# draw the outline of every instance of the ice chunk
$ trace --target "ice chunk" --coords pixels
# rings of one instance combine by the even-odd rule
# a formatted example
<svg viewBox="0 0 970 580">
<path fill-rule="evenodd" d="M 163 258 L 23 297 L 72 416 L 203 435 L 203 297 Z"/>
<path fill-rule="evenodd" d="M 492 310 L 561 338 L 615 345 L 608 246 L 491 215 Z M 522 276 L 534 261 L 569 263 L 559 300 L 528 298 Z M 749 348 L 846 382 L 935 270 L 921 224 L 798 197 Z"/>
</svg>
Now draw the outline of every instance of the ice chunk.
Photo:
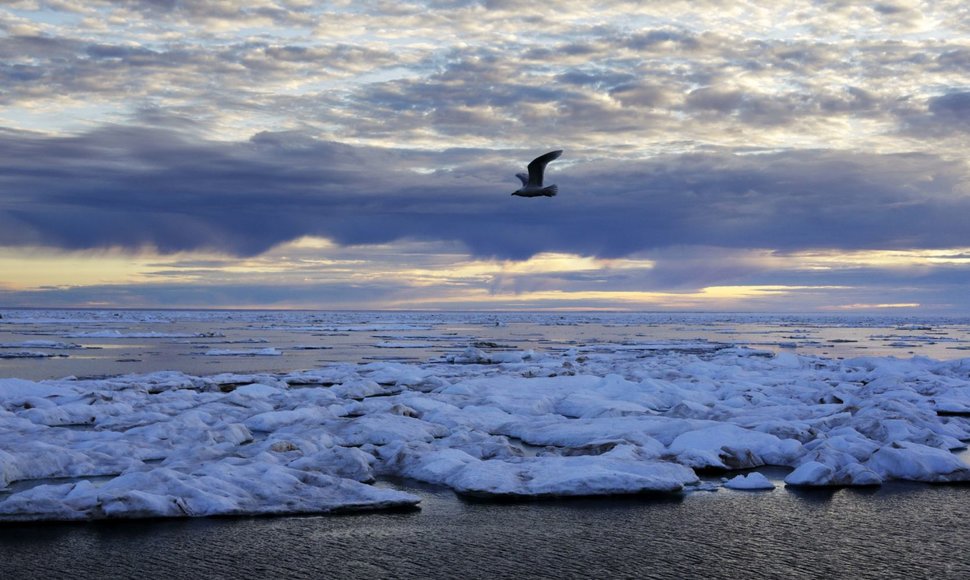
<svg viewBox="0 0 970 580">
<path fill-rule="evenodd" d="M 518 458 L 479 460 L 468 454 L 454 449 L 428 450 L 412 446 L 398 451 L 389 463 L 398 466 L 399 474 L 429 482 L 444 484 L 463 494 L 486 497 L 524 498 L 666 492 L 681 491 L 686 485 L 695 484 L 699 480 L 693 470 L 674 463 L 651 460 L 636 456 L 635 448 L 628 446 L 600 455 L 522 457 Z"/>
<path fill-rule="evenodd" d="M 72 333 L 65 335 L 69 338 L 98 338 L 119 339 L 132 338 L 143 339 L 166 338 L 202 338 L 221 337 L 221 334 L 207 332 L 201 333 L 172 333 L 149 331 L 151 332 L 123 332 L 116 330 L 102 330 L 87 332 Z"/>
<path fill-rule="evenodd" d="M 680 465 L 668 462 L 612 460 L 603 456 L 575 456 L 571 457 L 538 457 L 507 461 L 493 460 L 472 462 L 449 479 L 449 484 L 458 492 L 477 496 L 528 497 L 571 496 L 681 491 L 686 485 L 699 481 L 693 471 Z"/>
<path fill-rule="evenodd" d="M 57 341 L 43 340 L 28 340 L 16 342 L 0 343 L 0 349 L 15 349 L 13 348 L 26 349 L 39 348 L 60 350 L 71 349 L 80 349 L 84 348 L 82 345 Z"/>
<path fill-rule="evenodd" d="M 790 485 L 803 486 L 820 486 L 831 485 L 835 471 L 832 467 L 816 461 L 810 461 L 802 464 L 785 478 L 785 483 Z"/>
<path fill-rule="evenodd" d="M 739 490 L 763 490 L 774 489 L 775 485 L 762 474 L 757 472 L 753 472 L 746 475 L 742 474 L 738 475 L 724 483 L 724 487 Z"/>
<path fill-rule="evenodd" d="M 237 396 L 242 396 L 256 398 L 265 398 L 277 395 L 281 395 L 283 392 L 280 388 L 257 383 L 253 383 L 236 388 L 233 392 Z"/>
<path fill-rule="evenodd" d="M 61 358 L 69 356 L 65 354 L 34 351 L 18 350 L 20 351 L 0 351 L 0 359 L 7 359 L 30 358 L 35 359 L 60 357 Z"/>
<path fill-rule="evenodd" d="M 731 424 L 722 424 L 681 434 L 669 445 L 669 452 L 677 456 L 682 463 L 699 468 L 725 468 L 736 469 L 758 467 L 766 464 L 773 465 L 786 465 L 802 452 L 802 443 L 792 439 L 781 439 L 771 434 L 748 430 Z"/>
<path fill-rule="evenodd" d="M 970 467 L 953 454 L 948 451 L 910 442 L 898 442 L 883 447 L 874 453 L 867 464 L 870 469 L 889 478 L 939 483 L 948 482 L 961 482 L 970 481 Z"/>
<path fill-rule="evenodd" d="M 209 464 L 191 473 L 161 468 L 121 475 L 98 487 L 85 482 L 75 484 L 41 485 L 12 495 L 0 503 L 0 520 L 10 521 L 104 519 L 122 518 L 313 513 L 324 513 L 342 510 L 376 509 L 417 505 L 420 498 L 397 490 L 376 488 L 347 479 L 265 463 L 235 464 L 223 461 Z"/>
<path fill-rule="evenodd" d="M 61 395 L 76 395 L 79 391 L 70 385 L 42 383 L 15 378 L 4 378 L 0 380 L 0 404 L 28 397 L 49 397 Z"/>
<path fill-rule="evenodd" d="M 446 355 L 444 358 L 447 362 L 461 364 L 483 364 L 516 363 L 533 358 L 535 352 L 531 351 L 506 351 L 486 352 L 473 346 L 470 346 L 460 353 Z"/>
<path fill-rule="evenodd" d="M 880 485 L 883 480 L 877 473 L 865 466 L 858 463 L 850 463 L 840 468 L 835 467 L 816 461 L 809 461 L 802 464 L 785 478 L 786 484 L 796 486 L 836 487 L 847 486 L 863 486 Z"/>
<path fill-rule="evenodd" d="M 323 473 L 363 482 L 373 481 L 375 477 L 373 467 L 375 460 L 373 456 L 358 449 L 339 446 L 325 448 L 310 455 L 301 457 L 287 464 L 288 467 L 303 470 Z"/>
<path fill-rule="evenodd" d="M 384 445 L 398 440 L 409 441 L 430 441 L 437 437 L 445 437 L 449 431 L 444 427 L 421 420 L 405 416 L 390 414 L 382 414 L 374 416 L 366 416 L 354 419 L 337 429 L 338 435 L 345 445 L 358 446 L 368 443 L 379 445 Z"/>
<path fill-rule="evenodd" d="M 264 412 L 246 419 L 245 426 L 252 431 L 269 432 L 275 431 L 285 426 L 291 426 L 295 424 L 301 424 L 310 425 L 319 424 L 328 419 L 335 418 L 328 408 L 315 406 L 296 409 Z"/>
</svg>

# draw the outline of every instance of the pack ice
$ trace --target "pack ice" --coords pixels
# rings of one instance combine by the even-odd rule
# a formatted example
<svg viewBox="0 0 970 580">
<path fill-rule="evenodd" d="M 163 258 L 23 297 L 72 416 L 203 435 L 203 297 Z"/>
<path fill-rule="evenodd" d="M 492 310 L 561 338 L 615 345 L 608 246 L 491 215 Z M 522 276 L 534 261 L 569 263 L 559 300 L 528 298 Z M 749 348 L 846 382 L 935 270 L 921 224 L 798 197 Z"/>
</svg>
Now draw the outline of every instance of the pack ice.
<svg viewBox="0 0 970 580">
<path fill-rule="evenodd" d="M 789 467 L 788 485 L 831 486 L 878 485 L 890 479 L 948 483 L 970 481 L 970 467 L 953 454 L 970 438 L 970 359 L 943 362 L 927 359 L 863 358 L 836 360 L 737 348 L 608 349 L 601 346 L 554 353 L 469 350 L 424 363 L 339 364 L 284 374 L 225 374 L 203 377 L 167 372 L 93 380 L 64 379 L 38 382 L 0 378 L 0 521 L 309 513 L 415 506 L 420 498 L 375 482 L 392 475 L 446 486 L 458 493 L 486 497 L 528 498 L 582 495 L 680 492 L 711 487 L 698 474 L 772 466 Z M 759 474 L 722 480 L 727 487 L 765 490 L 773 485 Z"/>
</svg>

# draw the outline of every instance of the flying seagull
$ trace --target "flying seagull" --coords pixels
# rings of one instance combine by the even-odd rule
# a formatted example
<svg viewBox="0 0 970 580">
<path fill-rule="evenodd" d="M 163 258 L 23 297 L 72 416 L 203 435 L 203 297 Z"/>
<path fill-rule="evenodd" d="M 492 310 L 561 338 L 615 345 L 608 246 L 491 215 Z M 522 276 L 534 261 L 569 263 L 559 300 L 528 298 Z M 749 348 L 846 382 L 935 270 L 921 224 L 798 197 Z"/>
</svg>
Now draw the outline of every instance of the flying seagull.
<svg viewBox="0 0 970 580">
<path fill-rule="evenodd" d="M 528 175 L 522 172 L 515 175 L 522 181 L 522 187 L 510 195 L 514 196 L 533 197 L 544 196 L 551 197 L 556 195 L 558 191 L 558 187 L 554 185 L 543 187 L 543 175 L 546 165 L 557 158 L 562 154 L 562 150 L 557 150 L 545 154 L 538 157 L 528 164 Z"/>
</svg>

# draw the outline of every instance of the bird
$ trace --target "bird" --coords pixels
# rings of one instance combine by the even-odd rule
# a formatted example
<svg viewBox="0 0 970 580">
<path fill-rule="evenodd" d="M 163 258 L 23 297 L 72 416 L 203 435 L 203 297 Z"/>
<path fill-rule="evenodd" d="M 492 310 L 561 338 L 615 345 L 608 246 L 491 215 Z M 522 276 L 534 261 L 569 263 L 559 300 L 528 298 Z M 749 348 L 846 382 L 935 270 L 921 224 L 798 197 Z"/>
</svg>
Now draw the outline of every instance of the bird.
<svg viewBox="0 0 970 580">
<path fill-rule="evenodd" d="M 537 197 L 541 196 L 552 197 L 558 193 L 558 189 L 557 185 L 552 185 L 543 187 L 543 176 L 546 165 L 557 158 L 562 154 L 563 150 L 556 150 L 547 153 L 536 158 L 528 164 L 528 174 L 522 173 L 515 174 L 522 181 L 522 187 L 511 194 L 512 196 L 531 197 Z"/>
</svg>

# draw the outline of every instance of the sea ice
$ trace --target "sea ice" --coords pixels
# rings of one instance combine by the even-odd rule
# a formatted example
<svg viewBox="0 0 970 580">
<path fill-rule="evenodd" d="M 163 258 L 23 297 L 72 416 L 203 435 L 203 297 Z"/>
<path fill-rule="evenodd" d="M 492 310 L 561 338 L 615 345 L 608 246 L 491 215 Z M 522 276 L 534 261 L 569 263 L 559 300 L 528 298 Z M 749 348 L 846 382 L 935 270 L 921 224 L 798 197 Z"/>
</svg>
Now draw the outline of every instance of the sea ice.
<svg viewBox="0 0 970 580">
<path fill-rule="evenodd" d="M 678 464 L 653 460 L 648 457 L 640 457 L 635 446 L 620 446 L 600 455 L 514 457 L 482 459 L 460 450 L 448 448 L 437 450 L 426 445 L 406 444 L 392 451 L 388 462 L 394 473 L 431 483 L 447 485 L 462 494 L 485 497 L 527 498 L 681 491 L 685 486 L 699 482 L 693 470 Z"/>
<path fill-rule="evenodd" d="M 732 424 L 720 424 L 713 426 L 687 432 L 680 435 L 670 443 L 668 451 L 676 456 L 679 462 L 692 467 L 705 468 L 743 469 L 757 467 L 768 464 L 773 465 L 786 465 L 801 454 L 802 444 L 794 439 L 782 439 L 770 434 L 745 429 Z"/>
<path fill-rule="evenodd" d="M 26 340 L 24 341 L 0 343 L 0 349 L 30 349 L 34 348 L 55 349 L 59 350 L 68 349 L 80 349 L 85 348 L 81 345 L 77 344 L 46 340 Z"/>
<path fill-rule="evenodd" d="M 753 472 L 746 475 L 742 474 L 738 475 L 724 483 L 724 487 L 739 490 L 767 490 L 774 489 L 775 485 L 762 474 L 757 472 Z"/>
<path fill-rule="evenodd" d="M 420 498 L 395 490 L 380 488 L 310 470 L 293 469 L 266 461 L 244 464 L 224 460 L 204 464 L 192 473 L 161 467 L 143 471 L 131 470 L 99 486 L 86 481 L 73 483 L 40 485 L 14 495 L 0 503 L 0 521 L 26 521 L 44 519 L 71 520 L 89 519 L 323 513 L 335 511 L 415 506 Z"/>
<path fill-rule="evenodd" d="M 58 353 L 50 353 L 42 351 L 32 351 L 20 350 L 18 351 L 0 351 L 0 359 L 9 359 L 30 358 L 39 359 L 43 358 L 66 357 L 69 355 Z"/>
<path fill-rule="evenodd" d="M 970 377 L 968 360 L 944 361 L 871 357 L 838 360 L 744 348 L 638 349 L 572 349 L 547 353 L 507 350 L 489 352 L 473 347 L 423 363 L 336 364 L 291 373 L 225 373 L 202 377 L 172 371 L 84 380 L 72 378 L 36 382 L 12 378 L 0 379 L 0 520 L 80 519 L 320 512 L 415 505 L 416 496 L 368 484 L 381 476 L 407 477 L 449 487 L 461 494 L 516 498 L 702 490 L 695 469 L 729 470 L 770 465 L 793 469 L 784 480 L 790 485 L 877 485 L 895 479 L 941 483 L 970 481 L 970 467 L 952 453 L 970 439 Z M 725 487 L 768 487 L 758 473 L 726 481 Z"/>
<path fill-rule="evenodd" d="M 171 338 L 200 338 L 221 337 L 221 334 L 205 332 L 203 333 L 171 333 L 151 331 L 147 332 L 125 332 L 117 330 L 102 330 L 98 331 L 69 333 L 65 336 L 69 338 L 96 338 L 119 339 L 129 339 L 133 338 L 140 339 Z"/>
</svg>

